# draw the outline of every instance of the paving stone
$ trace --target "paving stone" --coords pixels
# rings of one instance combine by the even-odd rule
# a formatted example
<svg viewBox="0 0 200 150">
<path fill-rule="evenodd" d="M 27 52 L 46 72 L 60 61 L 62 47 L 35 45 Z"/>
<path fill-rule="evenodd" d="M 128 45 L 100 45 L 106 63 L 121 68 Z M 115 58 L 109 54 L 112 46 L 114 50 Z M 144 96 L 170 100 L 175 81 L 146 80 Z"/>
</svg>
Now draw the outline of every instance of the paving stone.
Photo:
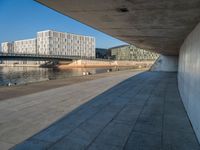
<svg viewBox="0 0 200 150">
<path fill-rule="evenodd" d="M 89 120 L 97 124 L 104 125 L 111 121 L 114 117 L 116 114 L 116 112 L 114 111 L 107 111 L 107 112 L 103 110 L 102 111 L 98 113 Z"/>
<path fill-rule="evenodd" d="M 161 148 L 161 140 L 160 136 L 150 134 L 146 134 L 137 132 L 133 132 L 128 141 L 126 145 L 125 146 L 125 150 L 160 150 Z"/>
<path fill-rule="evenodd" d="M 200 150 L 199 144 L 195 136 L 194 137 L 194 133 L 191 134 L 186 132 L 176 132 L 166 131 L 168 132 L 164 132 L 164 136 L 163 139 L 164 143 L 163 144 L 163 150 Z"/>
<path fill-rule="evenodd" d="M 134 128 L 134 130 L 139 132 L 158 135 L 159 136 L 161 136 L 162 130 L 162 119 L 161 117 L 153 116 L 143 115 L 139 117 Z"/>
<path fill-rule="evenodd" d="M 90 150 L 121 150 L 124 148 L 119 146 L 114 145 L 102 144 L 93 144 L 87 149 Z"/>
<path fill-rule="evenodd" d="M 193 134 L 194 132 L 188 118 L 187 117 L 187 116 L 180 117 L 174 116 L 165 116 L 164 121 L 164 126 L 163 130 L 166 131 L 170 131 L 168 132 L 173 131 L 185 132 L 188 133 Z"/>
<path fill-rule="evenodd" d="M 16 144 L 20 142 L 26 137 L 25 135 L 30 132 L 34 132 L 38 131 L 38 127 L 37 124 L 33 123 L 28 123 L 30 124 L 23 122 L 23 124 L 19 126 L 16 126 L 16 128 L 11 129 L 1 134 L 0 139 L 0 141 L 8 141 L 6 142 Z M 30 127 L 31 125 L 31 129 Z"/>
<path fill-rule="evenodd" d="M 41 132 L 33 137 L 33 138 L 47 141 L 51 142 L 55 142 L 61 138 L 65 136 L 73 129 L 95 113 L 98 111 L 95 109 L 89 108 L 91 109 L 84 109 L 79 111 L 76 115 L 72 114 L 72 115 L 65 118 L 63 118 L 48 128 L 42 132 Z"/>
<path fill-rule="evenodd" d="M 85 139 L 80 140 L 80 139 L 65 137 L 67 138 L 65 138 L 60 141 L 59 141 L 53 145 L 52 145 L 49 147 L 47 148 L 50 150 L 84 150 L 86 147 L 85 143 L 86 143 L 88 142 L 83 140 Z"/>
<path fill-rule="evenodd" d="M 146 95 L 139 94 L 137 95 L 136 96 L 131 98 L 129 102 L 131 104 L 133 104 L 143 106 L 143 105 L 147 99 L 149 95 L 150 94 Z"/>
<path fill-rule="evenodd" d="M 0 141 L 1 148 L 0 146 L 1 150 L 8 150 L 9 148 L 14 146 L 14 144 L 9 143 Z"/>
<path fill-rule="evenodd" d="M 27 140 L 22 143 L 24 144 L 20 144 L 16 145 L 13 149 L 12 147 L 11 150 L 43 150 L 47 148 L 50 144 L 50 143 L 43 141 L 42 141 L 31 139 L 32 140 Z"/>
<path fill-rule="evenodd" d="M 64 124 L 60 123 L 58 123 L 48 128 L 41 132 L 40 132 L 32 137 L 34 139 L 40 140 L 42 141 L 44 140 L 50 142 L 55 142 L 68 134 L 73 128 L 72 126 L 68 126 Z"/>
<path fill-rule="evenodd" d="M 125 124 L 134 124 L 142 108 L 142 106 L 135 105 L 133 104 L 129 104 L 124 108 L 123 109 L 114 119 L 115 121 L 118 120 L 116 121 L 121 121 Z"/>
<path fill-rule="evenodd" d="M 157 116 L 158 117 L 162 117 L 163 113 L 163 106 L 161 105 L 154 104 L 156 105 L 147 105 L 142 112 L 142 115 L 146 115 L 147 116 L 148 115 L 149 117 L 153 116 L 151 117 Z"/>
<path fill-rule="evenodd" d="M 94 144 L 100 145 L 99 144 L 105 145 L 104 144 L 119 146 L 123 147 L 123 146 L 125 143 L 132 129 L 132 126 L 131 125 L 127 125 L 119 123 L 119 122 L 112 121 L 107 127 L 106 125 L 106 127 L 96 139 L 94 142 Z"/>
</svg>

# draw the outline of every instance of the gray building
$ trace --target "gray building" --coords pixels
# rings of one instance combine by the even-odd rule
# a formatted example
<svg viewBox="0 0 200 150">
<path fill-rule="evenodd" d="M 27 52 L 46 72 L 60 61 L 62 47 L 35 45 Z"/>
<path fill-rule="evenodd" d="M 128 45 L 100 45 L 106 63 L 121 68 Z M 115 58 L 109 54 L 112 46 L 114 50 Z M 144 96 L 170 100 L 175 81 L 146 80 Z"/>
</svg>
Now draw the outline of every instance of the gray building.
<svg viewBox="0 0 200 150">
<path fill-rule="evenodd" d="M 122 45 L 120 46 L 119 46 L 111 48 L 108 50 L 110 54 L 111 59 L 118 60 L 133 60 L 137 61 L 148 60 L 154 60 L 158 58 L 159 54 L 153 52 L 147 51 L 143 49 L 137 48 L 135 46 L 131 45 Z"/>
<path fill-rule="evenodd" d="M 109 58 L 108 57 L 108 49 L 100 48 L 96 48 L 96 58 L 105 59 Z"/>
</svg>

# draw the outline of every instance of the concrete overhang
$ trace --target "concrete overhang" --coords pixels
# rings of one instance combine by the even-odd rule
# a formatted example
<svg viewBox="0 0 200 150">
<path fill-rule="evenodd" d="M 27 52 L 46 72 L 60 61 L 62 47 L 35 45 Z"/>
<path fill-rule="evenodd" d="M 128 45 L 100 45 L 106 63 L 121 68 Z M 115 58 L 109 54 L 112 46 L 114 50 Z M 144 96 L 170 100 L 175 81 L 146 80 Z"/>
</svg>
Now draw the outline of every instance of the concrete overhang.
<svg viewBox="0 0 200 150">
<path fill-rule="evenodd" d="M 187 36 L 197 24 L 200 20 L 200 0 L 36 0 L 36 1 L 63 14 L 79 21 L 96 29 L 112 36 L 128 43 L 136 45 L 138 47 L 151 50 L 162 54 L 171 55 L 178 55 L 180 47 L 184 40 Z"/>
</svg>

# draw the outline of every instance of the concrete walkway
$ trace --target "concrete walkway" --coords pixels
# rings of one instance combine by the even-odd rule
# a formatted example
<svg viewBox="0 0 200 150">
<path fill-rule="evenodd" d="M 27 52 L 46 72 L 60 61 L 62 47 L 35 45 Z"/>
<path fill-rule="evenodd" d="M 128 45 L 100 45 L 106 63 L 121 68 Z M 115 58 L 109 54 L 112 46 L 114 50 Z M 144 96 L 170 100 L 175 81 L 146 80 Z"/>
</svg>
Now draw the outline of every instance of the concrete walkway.
<svg viewBox="0 0 200 150">
<path fill-rule="evenodd" d="M 130 69 L 132 70 L 116 71 L 115 71 L 107 73 L 100 73 L 94 74 L 87 76 L 75 76 L 53 80 L 49 80 L 45 81 L 36 82 L 25 84 L 13 86 L 7 87 L 9 86 L 0 86 L 0 101 L 2 100 L 14 98 L 21 96 L 29 95 L 31 94 L 40 92 L 48 90 L 71 85 L 76 83 L 80 84 L 82 82 L 100 79 L 101 78 L 105 78 L 110 77 L 121 74 L 126 74 L 126 73 L 142 71 L 141 69 L 136 71 L 135 69 Z M 143 71 L 145 71 L 144 68 Z"/>
<path fill-rule="evenodd" d="M 97 77 L 92 77 L 97 79 L 92 80 L 60 87 L 58 88 L 53 88 L 55 85 L 55 81 L 44 82 L 34 84 L 34 86 L 30 85 L 25 85 L 17 86 L 12 89 L 11 95 L 22 95 L 22 96 L 4 100 L 0 100 L 0 150 L 6 150 L 11 147 L 19 143 L 45 128 L 60 118 L 64 116 L 81 105 L 114 86 L 124 80 L 135 75 L 136 74 L 141 72 L 137 71 L 129 70 L 125 71 L 122 71 L 96 75 Z M 27 95 L 26 91 L 19 93 L 21 89 L 26 90 L 26 86 L 29 92 L 33 87 L 41 89 L 39 86 L 46 87 L 41 83 L 53 86 L 48 90 Z M 69 82 L 63 79 L 64 80 L 58 80 L 58 82 L 63 82 L 63 85 Z M 5 95 L 0 91 L 0 98 L 3 94 L 5 98 Z M 34 88 L 32 91 L 35 92 Z M 101 77 L 98 76 L 103 76 L 103 78 Z"/>
<path fill-rule="evenodd" d="M 44 130 L 36 134 L 22 143 L 12 149 L 19 150 L 41 150 L 45 149 L 52 150 L 80 150 L 84 149 L 89 150 L 158 150 L 199 150 L 200 148 L 181 101 L 177 87 L 176 73 L 146 72 L 128 79 L 92 99 L 71 112 L 67 115 Z M 24 129 L 28 130 L 29 126 L 25 126 Z M 66 109 L 69 109 L 65 106 Z"/>
</svg>

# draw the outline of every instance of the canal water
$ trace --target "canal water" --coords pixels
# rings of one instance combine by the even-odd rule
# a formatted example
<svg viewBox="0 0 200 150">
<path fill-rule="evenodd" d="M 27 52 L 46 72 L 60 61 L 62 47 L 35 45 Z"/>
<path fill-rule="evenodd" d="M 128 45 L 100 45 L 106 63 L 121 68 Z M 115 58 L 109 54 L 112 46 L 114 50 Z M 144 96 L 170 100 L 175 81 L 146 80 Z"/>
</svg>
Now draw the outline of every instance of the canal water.
<svg viewBox="0 0 200 150">
<path fill-rule="evenodd" d="M 83 74 L 83 72 L 89 72 L 92 74 L 102 73 L 107 72 L 108 69 L 111 69 L 112 71 L 123 70 L 132 69 L 129 67 L 130 68 L 125 67 L 117 68 L 72 68 L 63 70 L 52 68 L 48 68 L 30 67 L 0 67 L 0 86 L 5 86 L 10 85 L 8 84 L 15 85 L 24 84 L 32 82 L 37 82 L 47 80 L 52 80 L 62 78 L 68 78 L 74 76 L 82 76 Z"/>
</svg>

